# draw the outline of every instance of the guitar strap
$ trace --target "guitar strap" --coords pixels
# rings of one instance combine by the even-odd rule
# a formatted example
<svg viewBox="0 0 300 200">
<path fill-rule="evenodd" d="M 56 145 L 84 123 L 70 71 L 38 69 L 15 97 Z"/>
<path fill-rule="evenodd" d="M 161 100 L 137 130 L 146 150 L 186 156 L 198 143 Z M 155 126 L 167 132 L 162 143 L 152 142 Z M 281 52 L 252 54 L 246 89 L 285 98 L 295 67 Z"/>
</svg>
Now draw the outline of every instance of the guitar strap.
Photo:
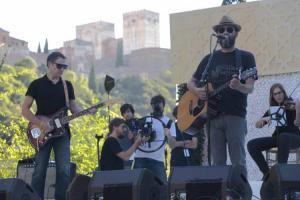
<svg viewBox="0 0 300 200">
<path fill-rule="evenodd" d="M 66 101 L 66 105 L 68 109 L 70 108 L 69 101 L 68 89 L 67 88 L 66 82 L 63 78 L 62 80 L 64 88 L 65 99 Z"/>
<path fill-rule="evenodd" d="M 236 64 L 235 62 L 236 65 L 235 66 L 239 68 L 240 72 L 244 71 L 243 70 L 242 61 L 241 55 L 241 51 L 237 48 L 236 47 L 235 54 L 235 60 Z"/>
</svg>

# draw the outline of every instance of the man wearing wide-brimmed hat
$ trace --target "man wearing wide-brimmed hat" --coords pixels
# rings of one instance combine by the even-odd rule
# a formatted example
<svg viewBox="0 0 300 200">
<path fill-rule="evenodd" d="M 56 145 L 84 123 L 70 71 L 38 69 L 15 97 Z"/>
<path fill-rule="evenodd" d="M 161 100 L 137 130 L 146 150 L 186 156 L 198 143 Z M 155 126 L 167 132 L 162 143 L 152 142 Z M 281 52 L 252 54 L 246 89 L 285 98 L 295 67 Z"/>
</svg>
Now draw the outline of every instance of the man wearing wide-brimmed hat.
<svg viewBox="0 0 300 200">
<path fill-rule="evenodd" d="M 253 54 L 249 52 L 235 48 L 235 42 L 239 32 L 241 31 L 241 26 L 233 21 L 230 17 L 225 15 L 221 19 L 219 23 L 213 27 L 214 32 L 219 36 L 219 43 L 221 48 L 215 52 L 210 65 L 207 78 L 208 82 L 212 84 L 213 88 L 215 89 L 229 82 L 229 86 L 222 90 L 217 101 L 216 108 L 218 114 L 210 119 L 210 126 L 211 152 L 212 160 L 214 165 L 225 165 L 227 160 L 227 152 L 226 147 L 228 144 L 228 148 L 231 162 L 235 165 L 241 165 L 245 175 L 247 174 L 246 165 L 245 140 L 245 136 L 247 132 L 246 115 L 247 95 L 253 91 L 256 76 L 247 77 L 246 80 L 240 80 L 234 76 L 253 68 L 253 71 L 255 71 L 256 66 Z M 202 60 L 188 85 L 189 90 L 190 90 L 202 100 L 206 100 L 207 95 L 205 87 L 196 87 L 197 83 L 201 80 L 203 72 L 208 62 L 210 55 L 206 55 Z"/>
</svg>

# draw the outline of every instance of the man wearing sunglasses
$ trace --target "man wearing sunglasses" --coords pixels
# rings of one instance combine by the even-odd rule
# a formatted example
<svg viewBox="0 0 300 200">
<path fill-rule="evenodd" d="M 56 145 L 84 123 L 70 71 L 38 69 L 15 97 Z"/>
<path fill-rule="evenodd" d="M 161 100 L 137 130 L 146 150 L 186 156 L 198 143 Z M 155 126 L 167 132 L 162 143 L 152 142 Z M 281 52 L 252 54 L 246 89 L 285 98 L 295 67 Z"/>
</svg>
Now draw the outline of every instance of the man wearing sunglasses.
<svg viewBox="0 0 300 200">
<path fill-rule="evenodd" d="M 39 125 L 44 130 L 50 130 L 50 124 L 41 120 L 32 113 L 30 109 L 35 100 L 37 107 L 36 115 L 41 115 L 50 116 L 68 105 L 66 99 L 68 95 L 69 103 L 69 108 L 72 113 L 80 112 L 82 108 L 78 106 L 75 100 L 74 90 L 71 82 L 65 80 L 67 95 L 65 95 L 65 91 L 62 79 L 61 77 L 68 66 L 64 55 L 59 52 L 52 52 L 47 58 L 47 71 L 46 75 L 31 82 L 27 91 L 22 108 L 22 114 L 26 119 L 34 124 Z M 66 124 L 66 134 L 60 137 L 50 139 L 36 154 L 35 159 L 35 169 L 33 175 L 31 184 L 33 188 L 39 195 L 44 200 L 44 190 L 47 167 L 49 162 L 50 153 L 53 147 L 55 156 L 56 170 L 55 199 L 58 200 L 65 200 L 65 193 L 70 181 L 70 133 L 69 126 Z"/>
<path fill-rule="evenodd" d="M 242 72 L 251 68 L 256 68 L 255 60 L 253 54 L 244 50 L 240 50 L 235 47 L 235 42 L 239 32 L 241 31 L 241 26 L 237 24 L 228 16 L 223 16 L 219 23 L 213 27 L 214 32 L 219 36 L 219 43 L 221 48 L 215 52 L 210 65 L 207 78 L 208 82 L 212 84 L 213 88 L 215 89 L 229 82 L 229 87 L 222 90 L 219 94 L 219 99 L 216 106 L 218 113 L 216 117 L 211 119 L 209 124 L 210 128 L 211 150 L 212 161 L 214 165 L 226 165 L 227 157 L 227 150 L 226 146 L 228 146 L 229 155 L 232 164 L 241 166 L 243 170 L 244 175 L 247 176 L 246 164 L 245 141 L 245 136 L 247 132 L 246 115 L 247 95 L 253 91 L 255 79 L 251 77 L 244 80 L 239 80 L 236 75 L 238 75 Z M 202 100 L 207 100 L 207 93 L 205 87 L 197 87 L 197 83 L 201 80 L 204 70 L 208 62 L 210 55 L 203 58 L 188 85 L 189 90 L 190 90 Z"/>
</svg>

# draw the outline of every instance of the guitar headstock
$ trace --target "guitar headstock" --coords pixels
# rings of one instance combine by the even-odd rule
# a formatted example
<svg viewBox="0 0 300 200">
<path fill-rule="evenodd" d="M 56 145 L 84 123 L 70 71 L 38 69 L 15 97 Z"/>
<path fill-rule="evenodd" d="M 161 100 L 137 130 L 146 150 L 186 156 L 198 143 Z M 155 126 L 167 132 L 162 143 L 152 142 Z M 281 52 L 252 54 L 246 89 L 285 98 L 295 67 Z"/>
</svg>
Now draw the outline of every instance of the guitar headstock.
<svg viewBox="0 0 300 200">
<path fill-rule="evenodd" d="M 110 106 L 116 104 L 120 103 L 118 104 L 125 102 L 121 99 L 112 99 L 102 102 L 106 105 L 104 106 Z"/>
<path fill-rule="evenodd" d="M 252 79 L 256 80 L 258 79 L 257 70 L 255 67 L 254 68 L 250 68 L 242 72 L 240 76 L 240 80 L 245 80 L 249 78 L 254 78 Z"/>
</svg>

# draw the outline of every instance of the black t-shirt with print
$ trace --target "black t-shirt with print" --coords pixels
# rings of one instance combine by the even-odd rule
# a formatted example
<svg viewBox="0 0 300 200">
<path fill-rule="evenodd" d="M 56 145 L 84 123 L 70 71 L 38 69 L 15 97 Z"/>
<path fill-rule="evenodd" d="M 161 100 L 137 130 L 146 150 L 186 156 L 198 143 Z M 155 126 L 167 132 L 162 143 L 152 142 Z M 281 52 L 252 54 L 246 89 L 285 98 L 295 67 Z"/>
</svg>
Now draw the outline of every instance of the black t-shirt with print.
<svg viewBox="0 0 300 200">
<path fill-rule="evenodd" d="M 273 134 L 273 136 L 276 136 L 277 134 L 284 133 L 292 133 L 300 135 L 300 131 L 299 128 L 294 125 L 294 121 L 296 116 L 296 111 L 294 110 L 286 110 L 286 125 L 284 126 L 276 126 L 275 130 Z M 266 111 L 263 116 L 264 117 L 268 117 L 270 116 L 270 112 L 268 111 Z"/>
<path fill-rule="evenodd" d="M 229 53 L 224 53 L 219 50 L 215 52 L 215 53 L 211 62 L 211 65 L 208 72 L 208 80 L 212 85 L 214 89 L 215 89 L 222 85 L 231 80 L 233 75 L 239 75 L 239 73 L 251 68 L 256 68 L 256 65 L 254 57 L 252 53 L 243 50 L 239 50 L 241 55 L 241 66 L 235 66 L 238 64 L 236 60 L 236 50 Z M 217 109 L 220 113 L 233 115 L 238 116 L 245 118 L 246 114 L 247 100 L 247 94 L 244 94 L 236 90 L 231 89 L 228 87 L 219 93 L 219 100 L 217 104 Z M 196 71 L 193 76 L 195 79 L 200 80 L 203 72 L 204 71 L 210 55 L 207 55 L 200 63 Z M 241 82 L 245 82 L 242 79 Z"/>
<path fill-rule="evenodd" d="M 106 139 L 103 145 L 102 152 L 101 151 L 100 167 L 101 171 L 114 170 L 120 170 L 124 169 L 123 160 L 116 155 L 121 152 L 122 152 L 122 149 L 117 139 L 112 137 L 110 137 Z"/>
</svg>

